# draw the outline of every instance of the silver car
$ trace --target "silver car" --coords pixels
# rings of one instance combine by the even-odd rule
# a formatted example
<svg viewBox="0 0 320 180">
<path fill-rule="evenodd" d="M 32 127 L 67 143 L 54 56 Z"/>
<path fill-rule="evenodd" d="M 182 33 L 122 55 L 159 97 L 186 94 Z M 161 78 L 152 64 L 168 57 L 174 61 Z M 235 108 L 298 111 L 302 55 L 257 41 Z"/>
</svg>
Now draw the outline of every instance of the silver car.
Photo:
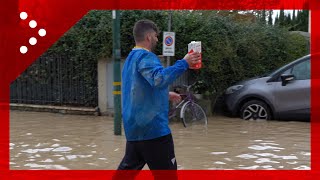
<svg viewBox="0 0 320 180">
<path fill-rule="evenodd" d="M 288 64 L 267 75 L 240 82 L 230 87 L 225 91 L 224 98 L 227 109 L 234 116 L 239 116 L 243 119 L 248 120 L 254 120 L 263 119 L 267 120 L 272 119 L 310 119 L 310 76 L 311 72 L 310 59 L 310 55 L 307 55 Z"/>
</svg>

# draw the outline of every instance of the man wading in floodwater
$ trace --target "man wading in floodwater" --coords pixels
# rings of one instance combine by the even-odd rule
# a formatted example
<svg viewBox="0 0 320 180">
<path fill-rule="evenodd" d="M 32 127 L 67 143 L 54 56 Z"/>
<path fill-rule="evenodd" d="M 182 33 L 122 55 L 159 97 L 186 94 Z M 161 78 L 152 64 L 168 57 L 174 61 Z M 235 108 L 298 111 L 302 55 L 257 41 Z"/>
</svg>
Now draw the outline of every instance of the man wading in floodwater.
<svg viewBox="0 0 320 180">
<path fill-rule="evenodd" d="M 186 54 L 182 60 L 178 60 L 175 64 L 169 67 L 165 68 L 161 65 L 159 58 L 151 51 L 157 46 L 159 31 L 155 23 L 149 20 L 141 20 L 135 23 L 133 30 L 133 34 L 136 46 L 132 49 L 125 62 L 122 72 L 122 90 L 123 94 L 122 103 L 122 112 L 124 128 L 127 141 L 126 146 L 125 154 L 117 170 L 141 170 L 146 163 L 150 170 L 174 170 L 166 172 L 165 176 L 176 177 L 177 164 L 174 151 L 174 145 L 169 124 L 168 116 L 169 106 L 168 99 L 172 101 L 181 101 L 180 95 L 173 92 L 169 92 L 169 85 L 187 70 L 191 66 L 199 62 L 200 58 L 200 54 L 196 52 L 191 54 Z M 136 176 L 139 171 L 118 171 L 113 178 L 118 178 L 124 175 Z M 153 175 L 157 177 L 156 171 L 152 171 Z"/>
</svg>

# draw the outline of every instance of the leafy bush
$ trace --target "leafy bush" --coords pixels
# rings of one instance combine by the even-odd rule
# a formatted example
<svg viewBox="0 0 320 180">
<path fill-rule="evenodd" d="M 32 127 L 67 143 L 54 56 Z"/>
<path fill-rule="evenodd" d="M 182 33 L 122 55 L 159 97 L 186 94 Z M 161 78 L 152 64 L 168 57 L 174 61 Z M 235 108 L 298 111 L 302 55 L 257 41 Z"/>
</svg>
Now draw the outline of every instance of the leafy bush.
<svg viewBox="0 0 320 180">
<path fill-rule="evenodd" d="M 173 61 L 183 58 L 187 51 L 187 44 L 194 40 L 202 42 L 203 48 L 203 68 L 198 71 L 190 70 L 194 80 L 203 82 L 198 89 L 207 93 L 214 94 L 222 91 L 231 84 L 244 79 L 262 74 L 272 70 L 307 53 L 307 43 L 305 39 L 298 35 L 290 35 L 288 31 L 277 26 L 274 26 L 244 21 L 237 21 L 229 17 L 220 16 L 214 11 L 174 11 L 172 21 L 172 29 L 176 34 L 176 42 L 175 47 L 176 55 Z M 91 11 L 61 38 L 47 53 L 66 54 L 76 61 L 80 59 L 86 63 L 96 63 L 97 59 L 102 58 L 112 57 L 112 24 L 111 11 Z M 167 31 L 168 11 L 121 11 L 121 53 L 124 58 L 134 46 L 134 42 L 132 34 L 132 27 L 137 20 L 144 19 L 149 19 L 154 21 L 162 31 Z M 158 44 L 155 54 L 162 54 L 162 35 L 160 35 Z M 92 72 L 87 75 L 91 76 Z"/>
</svg>

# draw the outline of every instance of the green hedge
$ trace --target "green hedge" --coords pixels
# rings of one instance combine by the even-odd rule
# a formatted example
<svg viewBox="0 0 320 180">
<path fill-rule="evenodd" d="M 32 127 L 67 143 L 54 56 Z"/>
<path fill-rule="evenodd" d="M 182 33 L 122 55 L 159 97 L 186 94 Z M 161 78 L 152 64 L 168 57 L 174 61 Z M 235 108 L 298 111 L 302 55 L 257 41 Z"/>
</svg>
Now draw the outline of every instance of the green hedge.
<svg viewBox="0 0 320 180">
<path fill-rule="evenodd" d="M 274 26 L 266 25 L 259 23 L 250 23 L 243 21 L 237 22 L 228 17 L 219 16 L 215 11 L 173 11 L 172 27 L 172 31 L 176 32 L 176 55 L 174 59 L 179 59 L 183 58 L 187 51 L 187 45 L 191 40 L 202 41 L 203 49 L 203 61 L 204 67 L 199 71 L 193 71 L 193 75 L 196 80 L 200 80 L 204 83 L 197 89 L 202 93 L 214 94 L 222 91 L 232 83 L 268 72 L 307 53 L 307 43 L 305 39 L 298 35 L 290 35 L 288 30 Z M 67 54 L 74 59 L 81 59 L 91 63 L 102 57 L 112 57 L 112 24 L 111 11 L 91 11 L 61 38 L 47 53 Z M 132 28 L 135 22 L 140 19 L 152 19 L 159 27 L 163 31 L 167 31 L 168 11 L 121 11 L 121 53 L 124 58 L 134 46 L 134 41 L 132 35 Z M 159 38 L 159 42 L 155 54 L 162 54 L 162 33 Z"/>
</svg>

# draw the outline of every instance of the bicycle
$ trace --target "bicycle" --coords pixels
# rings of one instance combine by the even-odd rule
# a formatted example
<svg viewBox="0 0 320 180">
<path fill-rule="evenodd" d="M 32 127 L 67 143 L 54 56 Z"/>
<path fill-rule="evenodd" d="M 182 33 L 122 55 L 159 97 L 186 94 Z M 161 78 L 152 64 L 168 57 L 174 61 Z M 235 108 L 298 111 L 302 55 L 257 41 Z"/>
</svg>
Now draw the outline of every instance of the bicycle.
<svg viewBox="0 0 320 180">
<path fill-rule="evenodd" d="M 181 106 L 180 115 L 180 119 L 181 119 L 184 126 L 184 127 L 188 127 L 192 125 L 202 125 L 207 126 L 208 120 L 205 112 L 201 106 L 195 102 L 195 97 L 190 90 L 191 88 L 195 83 L 193 84 L 188 86 L 184 85 L 182 86 L 186 88 L 186 93 L 184 94 L 180 94 L 181 98 L 182 96 L 182 101 L 169 110 L 169 119 L 171 119 L 177 115 L 176 112 Z"/>
</svg>

